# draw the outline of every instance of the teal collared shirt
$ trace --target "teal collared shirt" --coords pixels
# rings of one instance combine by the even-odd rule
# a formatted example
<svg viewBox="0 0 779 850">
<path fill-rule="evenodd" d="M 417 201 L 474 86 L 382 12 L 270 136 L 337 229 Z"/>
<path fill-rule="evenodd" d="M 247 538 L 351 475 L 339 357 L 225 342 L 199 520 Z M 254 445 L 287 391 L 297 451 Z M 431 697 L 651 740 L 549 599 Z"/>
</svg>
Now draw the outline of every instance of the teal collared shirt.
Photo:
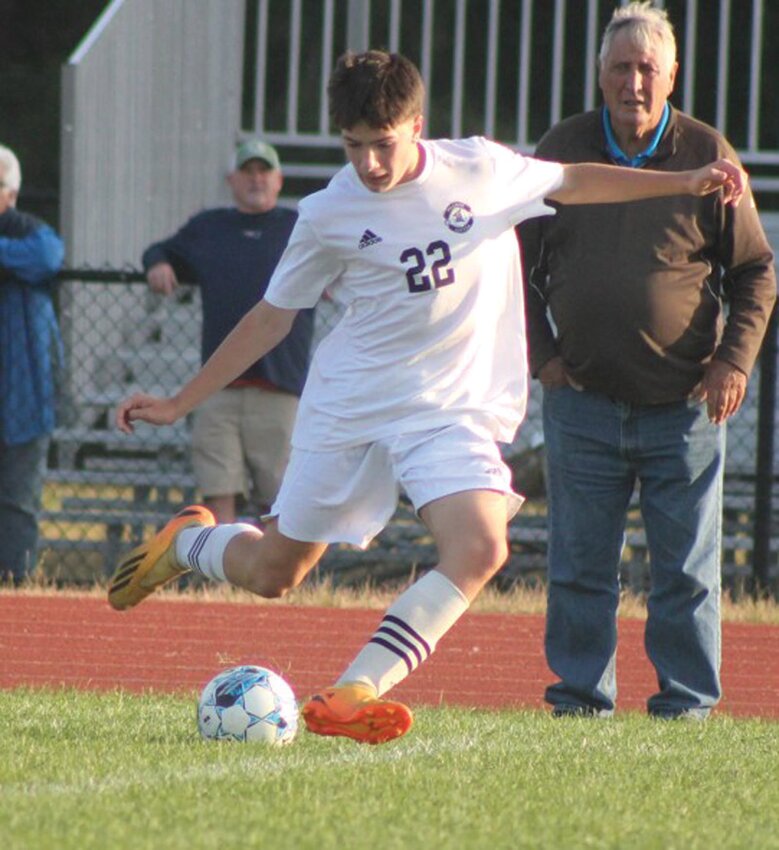
<svg viewBox="0 0 779 850">
<path fill-rule="evenodd" d="M 606 138 L 608 155 L 615 164 L 627 167 L 636 168 L 642 168 L 656 151 L 667 126 L 670 115 L 670 106 L 666 100 L 660 121 L 655 129 L 648 146 L 645 150 L 633 157 L 627 156 L 618 145 L 611 124 L 608 109 L 603 105 L 601 112 L 602 123 L 604 132 Z"/>
</svg>

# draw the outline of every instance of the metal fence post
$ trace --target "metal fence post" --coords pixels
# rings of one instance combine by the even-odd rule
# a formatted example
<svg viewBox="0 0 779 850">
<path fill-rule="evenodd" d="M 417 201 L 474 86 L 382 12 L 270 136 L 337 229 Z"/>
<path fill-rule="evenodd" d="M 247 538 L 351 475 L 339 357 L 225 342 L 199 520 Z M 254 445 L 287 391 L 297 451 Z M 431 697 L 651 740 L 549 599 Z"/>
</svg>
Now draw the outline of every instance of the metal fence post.
<svg viewBox="0 0 779 850">
<path fill-rule="evenodd" d="M 767 330 L 760 357 L 760 371 L 757 446 L 756 456 L 753 567 L 753 594 L 757 597 L 765 596 L 770 592 L 771 576 L 771 545 L 772 497 L 774 478 L 774 435 L 776 420 L 777 339 L 778 322 L 776 309 L 774 309 Z"/>
<path fill-rule="evenodd" d="M 347 31 L 347 48 L 358 53 L 367 50 L 369 45 L 370 3 L 363 0 L 349 0 L 348 6 Z"/>
</svg>

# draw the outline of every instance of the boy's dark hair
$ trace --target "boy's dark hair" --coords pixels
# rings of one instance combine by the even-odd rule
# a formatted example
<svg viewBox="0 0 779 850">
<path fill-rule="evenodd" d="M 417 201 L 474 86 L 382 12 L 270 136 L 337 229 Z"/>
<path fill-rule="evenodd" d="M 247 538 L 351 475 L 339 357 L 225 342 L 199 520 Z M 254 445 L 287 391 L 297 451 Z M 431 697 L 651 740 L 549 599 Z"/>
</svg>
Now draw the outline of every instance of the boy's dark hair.
<svg viewBox="0 0 779 850">
<path fill-rule="evenodd" d="M 393 127 L 422 113 L 424 108 L 424 84 L 417 68 L 411 61 L 400 55 L 377 50 L 371 50 L 363 53 L 348 52 L 340 57 L 328 83 L 329 110 L 332 121 L 339 130 L 348 129 L 363 122 L 373 129 Z"/>
</svg>

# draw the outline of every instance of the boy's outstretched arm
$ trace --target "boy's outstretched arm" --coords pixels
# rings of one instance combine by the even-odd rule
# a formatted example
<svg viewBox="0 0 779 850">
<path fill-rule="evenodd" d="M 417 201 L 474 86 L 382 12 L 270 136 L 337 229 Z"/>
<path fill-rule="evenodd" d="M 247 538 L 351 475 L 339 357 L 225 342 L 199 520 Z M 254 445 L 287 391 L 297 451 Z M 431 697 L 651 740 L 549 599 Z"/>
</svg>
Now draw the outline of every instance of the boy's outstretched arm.
<svg viewBox="0 0 779 850">
<path fill-rule="evenodd" d="M 134 421 L 144 421 L 156 425 L 171 424 L 188 413 L 215 392 L 223 388 L 278 344 L 288 334 L 298 310 L 281 309 L 262 300 L 246 314 L 198 372 L 179 392 L 167 399 L 140 392 L 134 394 L 119 404 L 115 418 L 116 426 L 125 433 L 132 433 Z"/>
<path fill-rule="evenodd" d="M 723 202 L 737 205 L 748 186 L 748 176 L 739 166 L 726 159 L 720 159 L 699 169 L 675 172 L 656 171 L 647 169 L 635 169 L 596 163 L 564 164 L 563 185 L 547 198 L 565 204 L 608 203 L 630 201 L 679 194 L 702 196 L 723 189 Z"/>
</svg>

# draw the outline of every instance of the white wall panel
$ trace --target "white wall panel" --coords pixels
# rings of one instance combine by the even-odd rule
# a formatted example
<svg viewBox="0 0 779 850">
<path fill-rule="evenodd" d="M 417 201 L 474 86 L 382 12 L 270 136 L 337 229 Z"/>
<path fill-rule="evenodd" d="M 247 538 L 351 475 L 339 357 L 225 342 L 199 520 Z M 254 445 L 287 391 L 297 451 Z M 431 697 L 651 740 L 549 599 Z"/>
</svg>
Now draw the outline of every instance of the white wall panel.
<svg viewBox="0 0 779 850">
<path fill-rule="evenodd" d="M 228 200 L 223 180 L 240 125 L 244 0 L 115 0 L 97 24 L 100 36 L 88 39 L 63 68 L 62 185 L 62 222 L 68 250 L 68 265 L 138 265 L 142 249 L 152 240 L 167 234 L 200 207 Z"/>
</svg>

